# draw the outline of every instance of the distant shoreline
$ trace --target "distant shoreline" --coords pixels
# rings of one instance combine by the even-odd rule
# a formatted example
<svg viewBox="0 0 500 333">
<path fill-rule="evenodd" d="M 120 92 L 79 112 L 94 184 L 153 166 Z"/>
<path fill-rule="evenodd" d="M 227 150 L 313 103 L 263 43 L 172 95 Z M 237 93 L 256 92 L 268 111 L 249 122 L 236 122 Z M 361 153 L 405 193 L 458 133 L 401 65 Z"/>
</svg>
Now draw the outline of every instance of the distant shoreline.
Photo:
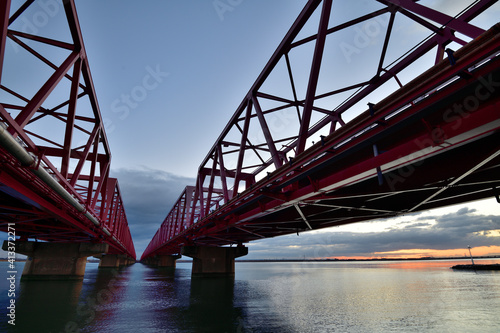
<svg viewBox="0 0 500 333">
<path fill-rule="evenodd" d="M 470 260 L 470 257 L 464 256 L 466 257 L 432 257 L 410 258 L 378 258 L 356 259 L 289 259 L 251 259 L 247 260 L 243 259 L 240 260 L 236 259 L 235 262 L 302 262 L 355 262 L 378 261 L 422 261 L 445 260 Z M 500 255 L 498 256 L 474 256 L 473 259 L 500 259 Z M 179 263 L 186 262 L 192 262 L 192 260 L 181 259 L 176 261 Z M 23 262 L 27 260 L 23 259 L 16 258 L 15 262 Z M 6 262 L 9 260 L 6 258 L 0 258 L 0 262 Z M 100 260 L 89 260 L 88 262 L 98 263 Z"/>
<path fill-rule="evenodd" d="M 470 257 L 424 257 L 420 258 L 381 258 L 353 259 L 271 259 L 241 260 L 234 260 L 240 262 L 339 262 L 362 261 L 411 261 L 434 260 L 470 260 Z M 499 259 L 500 256 L 474 256 L 473 259 Z"/>
<path fill-rule="evenodd" d="M 469 260 L 470 262 L 471 257 L 423 257 L 419 258 L 383 258 L 351 259 L 260 259 L 248 260 L 242 259 L 240 260 L 236 259 L 235 262 L 346 262 L 387 261 L 422 261 L 445 260 Z M 473 259 L 500 259 L 500 256 L 474 256 Z M 191 262 L 191 260 L 177 260 L 177 262 Z"/>
</svg>

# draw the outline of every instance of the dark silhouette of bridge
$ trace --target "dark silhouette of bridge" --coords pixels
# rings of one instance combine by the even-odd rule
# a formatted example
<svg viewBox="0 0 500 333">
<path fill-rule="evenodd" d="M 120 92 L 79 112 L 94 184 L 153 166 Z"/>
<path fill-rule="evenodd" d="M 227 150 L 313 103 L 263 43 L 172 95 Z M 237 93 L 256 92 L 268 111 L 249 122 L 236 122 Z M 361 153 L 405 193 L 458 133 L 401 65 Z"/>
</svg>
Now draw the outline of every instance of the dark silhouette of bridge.
<svg viewBox="0 0 500 333">
<path fill-rule="evenodd" d="M 33 1 L 27 1 L 18 8 L 11 8 L 11 0 L 0 3 L 1 34 L 0 51 L 0 71 L 2 100 L 0 106 L 0 230 L 8 233 L 8 240 L 4 242 L 3 250 L 29 255 L 29 259 L 24 270 L 23 277 L 50 279 L 63 277 L 82 278 L 87 256 L 102 256 L 101 265 L 114 267 L 135 260 L 135 252 L 117 180 L 109 177 L 111 156 L 94 88 L 76 12 L 74 1 L 55 2 L 46 6 L 58 5 L 67 19 L 67 31 L 58 31 L 71 36 L 69 41 L 58 37 L 45 37 L 12 28 L 28 13 L 49 14 L 40 11 L 40 7 L 33 8 Z M 15 51 L 15 59 L 5 57 L 7 42 L 11 43 Z M 15 67 L 16 75 L 4 75 Z"/>
<path fill-rule="evenodd" d="M 140 260 L 164 266 L 174 266 L 176 258 L 183 254 L 194 258 L 193 273 L 234 273 L 234 258 L 248 253 L 244 243 L 254 240 L 368 220 L 385 218 L 495 196 L 499 202 L 500 188 L 500 113 L 499 24 L 486 31 L 469 22 L 490 7 L 496 1 L 477 1 L 453 17 L 410 0 L 377 0 L 382 8 L 353 19 L 337 22 L 332 17 L 332 0 L 311 0 L 306 5 L 245 97 L 198 169 L 195 185 L 186 187 L 149 244 Z M 428 31 L 429 36 L 395 58 L 389 46 L 397 44 L 395 26 L 401 18 Z M 363 63 L 348 69 L 363 72 L 360 80 L 342 74 L 355 55 L 368 51 L 374 67 L 367 71 Z M 429 55 L 433 56 L 434 64 L 406 83 L 401 83 L 418 61 Z M 374 38 L 382 39 L 376 54 L 370 46 Z M 311 34 L 307 33 L 312 26 L 317 30 Z M 309 71 L 299 79 L 305 67 Z M 280 127 L 274 124 L 281 118 Z"/>
</svg>

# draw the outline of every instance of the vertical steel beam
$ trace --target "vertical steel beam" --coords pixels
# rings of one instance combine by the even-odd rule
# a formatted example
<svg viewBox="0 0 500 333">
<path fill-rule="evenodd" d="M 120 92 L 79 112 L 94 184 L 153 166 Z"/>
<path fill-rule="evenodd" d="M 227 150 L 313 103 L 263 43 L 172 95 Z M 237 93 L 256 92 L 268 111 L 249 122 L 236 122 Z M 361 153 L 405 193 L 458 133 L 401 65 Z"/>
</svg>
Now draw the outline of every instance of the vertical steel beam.
<svg viewBox="0 0 500 333">
<path fill-rule="evenodd" d="M 388 25 L 385 36 L 381 54 L 377 70 L 377 76 L 379 76 L 383 68 L 383 65 L 389 42 L 394 22 L 396 13 L 393 11 L 391 13 Z"/>
<path fill-rule="evenodd" d="M 175 221 L 173 217 L 173 210 L 172 210 L 168 217 L 168 219 L 172 235 L 175 236 L 177 234 L 176 230 L 176 226 Z M 174 208 L 175 210 L 175 207 Z"/>
<path fill-rule="evenodd" d="M 302 153 L 305 149 L 313 106 L 315 98 L 317 86 L 324 48 L 330 15 L 332 4 L 332 0 L 324 0 L 318 30 L 311 68 L 304 107 L 298 137 L 296 155 Z"/>
<path fill-rule="evenodd" d="M 253 99 L 253 103 L 256 113 L 258 119 L 266 141 L 272 159 L 277 170 L 282 164 L 282 161 L 276 148 L 275 144 L 268 126 L 257 98 L 254 95 Z"/>
<path fill-rule="evenodd" d="M 179 201 L 177 201 L 173 208 L 170 212 L 169 214 L 170 218 L 173 228 L 174 235 L 177 235 L 179 232 L 179 222 L 177 218 L 176 217 L 178 209 Z"/>
<path fill-rule="evenodd" d="M 76 7 L 74 1 L 75 0 L 64 0 L 63 3 L 69 27 L 75 47 L 75 49 L 80 50 L 83 45 L 83 38 L 81 33 L 79 21 L 77 15 Z"/>
<path fill-rule="evenodd" d="M 199 190 L 200 188 L 198 183 L 199 179 L 199 175 L 195 186 L 193 198 L 193 204 L 191 209 L 190 220 L 190 225 L 193 225 L 194 223 L 195 214 L 196 206 L 199 195 Z"/>
<path fill-rule="evenodd" d="M 158 239 L 159 242 L 162 243 L 167 241 L 167 231 L 164 223 L 162 223 L 162 224 L 158 230 L 153 238 L 154 239 Z"/>
<path fill-rule="evenodd" d="M 222 149 L 221 145 L 218 145 L 217 149 L 218 151 L 218 155 L 220 171 L 220 175 L 222 186 L 224 201 L 226 204 L 229 200 L 229 196 L 227 184 L 226 169 L 225 171 L 223 156 Z"/>
<path fill-rule="evenodd" d="M 98 179 L 98 183 L 95 190 L 94 197 L 93 197 L 91 206 L 93 210 L 94 209 L 98 199 L 99 194 L 100 192 L 102 197 L 105 193 L 101 193 L 103 191 L 103 187 L 105 187 L 107 183 L 107 180 L 109 176 L 109 167 L 110 165 L 109 160 L 99 164 L 100 168 L 100 176 L 96 179 Z"/>
<path fill-rule="evenodd" d="M 288 53 L 285 53 L 285 59 L 289 78 L 292 91 L 294 99 L 295 104 L 296 103 L 295 107 L 297 112 L 299 123 L 301 122 L 301 117 L 299 108 L 298 104 L 298 100 L 295 83 L 294 80 L 292 71 L 291 64 Z"/>
<path fill-rule="evenodd" d="M 100 214 L 101 219 L 103 219 L 110 213 L 111 207 L 112 207 L 115 194 L 116 180 L 115 178 L 108 178 L 106 189 L 106 192 L 102 199 L 102 206 Z"/>
<path fill-rule="evenodd" d="M 217 167 L 218 151 L 219 153 L 218 149 L 213 152 L 213 160 L 212 167 L 210 175 L 210 179 L 208 188 L 207 199 L 207 206 L 206 204 L 204 215 L 208 215 L 211 204 L 212 195 L 213 191 L 216 173 Z"/>
<path fill-rule="evenodd" d="M 109 213 L 105 215 L 109 216 L 108 217 L 108 228 L 113 231 L 111 231 L 112 234 L 116 226 L 116 219 L 120 208 L 119 206 L 120 204 L 118 194 L 113 191 L 108 199 L 109 204 L 107 206 Z M 113 188 L 116 186 L 116 179 L 111 179 L 107 180 L 111 182 L 112 183 L 107 186 Z"/>
<path fill-rule="evenodd" d="M 195 191 L 195 187 L 191 186 L 187 186 L 185 189 L 185 197 L 186 195 L 185 204 L 185 218 L 187 225 L 188 228 L 192 225 L 192 221 L 191 216 L 194 215 L 193 209 L 195 209 L 190 206 L 192 206 L 193 198 Z"/>
<path fill-rule="evenodd" d="M 172 238 L 171 224 L 170 226 L 169 221 L 169 216 L 168 214 L 163 223 L 164 227 L 165 226 L 167 238 L 168 239 Z"/>
<path fill-rule="evenodd" d="M 251 117 L 252 107 L 252 100 L 247 98 L 247 106 L 243 128 L 240 143 L 240 149 L 238 155 L 236 170 L 234 183 L 233 190 L 233 198 L 238 192 L 239 183 L 241 178 L 244 156 L 246 149 L 246 145 Z"/>
<path fill-rule="evenodd" d="M 183 194 L 180 199 L 178 205 L 177 219 L 180 221 L 180 228 L 181 232 L 184 231 L 187 227 L 185 221 L 185 192 L 184 190 Z"/>
<path fill-rule="evenodd" d="M 96 124 L 91 134 L 90 135 L 83 152 L 81 157 L 76 167 L 72 177 L 70 181 L 70 185 L 74 187 L 79 178 L 85 162 L 87 159 L 91 148 L 93 143 L 98 135 L 100 131 L 100 127 Z"/>
<path fill-rule="evenodd" d="M 117 229 L 117 224 L 119 223 L 120 211 L 121 210 L 119 198 L 117 196 L 113 196 L 113 206 L 112 211 L 113 213 L 112 217 L 113 221 L 112 231 L 111 232 L 114 236 Z"/>
<path fill-rule="evenodd" d="M 71 147 L 73 132 L 74 123 L 75 123 L 76 108 L 78 97 L 78 93 L 80 77 L 82 62 L 79 58 L 75 63 L 73 69 L 72 83 L 71 86 L 66 125 L 65 135 L 63 148 L 64 152 L 61 164 L 61 172 L 62 176 L 66 179 L 68 178 L 68 172 L 69 164 L 71 153 Z"/>
<path fill-rule="evenodd" d="M 86 206 L 89 210 L 93 210 L 93 206 L 92 202 L 93 196 L 93 192 L 96 170 L 97 159 L 98 153 L 98 149 L 100 133 L 96 136 L 96 137 L 93 144 L 94 151 L 93 152 L 93 160 L 91 161 L 90 176 L 88 182 Z"/>
<path fill-rule="evenodd" d="M 4 59 L 6 42 L 7 40 L 7 32 L 9 24 L 9 16 L 10 10 L 11 0 L 3 0 L 0 4 L 0 42 L 0 84 L 1 82 L 2 74 Z"/>
<path fill-rule="evenodd" d="M 177 230 L 177 233 L 183 232 L 182 231 L 183 226 L 182 221 L 180 218 L 181 204 L 183 202 L 179 201 L 176 205 L 175 214 L 174 219 L 176 220 L 177 228 L 178 232 Z"/>
<path fill-rule="evenodd" d="M 187 186 L 183 192 L 183 197 L 181 215 L 181 219 L 185 229 L 189 228 L 189 220 L 187 215 L 188 209 L 187 205 L 188 199 L 188 197 Z"/>
<path fill-rule="evenodd" d="M 197 184 L 198 188 L 197 197 L 198 203 L 200 211 L 200 218 L 202 218 L 205 216 L 204 212 L 205 202 L 204 191 L 204 187 L 205 175 L 201 173 L 199 173 L 197 178 L 198 178 Z M 209 205 L 209 202 L 205 204 Z M 195 202 L 195 207 L 196 205 L 196 200 Z"/>
<path fill-rule="evenodd" d="M 106 187 L 106 195 L 102 199 L 102 205 L 100 213 L 101 219 L 108 229 L 111 230 L 113 221 L 111 217 L 112 217 L 113 213 L 113 207 L 115 200 L 114 200 L 116 193 L 115 188 L 112 183 L 112 179 L 108 179 Z"/>
</svg>

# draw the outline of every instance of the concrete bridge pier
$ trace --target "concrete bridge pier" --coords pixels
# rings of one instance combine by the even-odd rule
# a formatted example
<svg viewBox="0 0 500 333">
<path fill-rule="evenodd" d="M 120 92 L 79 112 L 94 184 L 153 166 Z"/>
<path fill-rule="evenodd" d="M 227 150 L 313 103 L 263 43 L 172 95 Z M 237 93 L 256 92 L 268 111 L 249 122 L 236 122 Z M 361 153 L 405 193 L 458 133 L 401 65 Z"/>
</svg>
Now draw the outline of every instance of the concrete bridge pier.
<svg viewBox="0 0 500 333">
<path fill-rule="evenodd" d="M 99 268 L 116 268 L 124 265 L 128 265 L 129 260 L 126 255 L 118 254 L 100 254 L 102 255 L 94 256 L 95 257 L 100 259 Z"/>
<path fill-rule="evenodd" d="M 161 268 L 175 268 L 176 266 L 176 260 L 182 257 L 181 255 L 159 255 L 155 257 L 156 261 L 156 265 Z"/>
<path fill-rule="evenodd" d="M 132 258 L 126 255 L 119 255 L 119 266 L 129 266 L 135 263 L 135 259 Z"/>
<path fill-rule="evenodd" d="M 119 266 L 126 266 L 127 264 L 127 256 L 125 255 L 120 255 L 122 256 L 118 256 L 119 260 Z"/>
<path fill-rule="evenodd" d="M 21 280 L 83 280 L 87 259 L 87 257 L 107 252 L 109 245 L 100 243 L 51 243 L 45 242 L 15 241 L 15 252 L 28 256 L 21 278 Z M 8 243 L 6 240 L 3 244 L 3 250 L 8 250 Z"/>
<path fill-rule="evenodd" d="M 205 276 L 209 277 L 216 276 L 230 276 L 235 274 L 235 258 L 247 255 L 248 253 L 248 248 L 243 246 L 233 247 L 218 247 L 196 246 L 183 246 L 181 254 L 193 258 L 192 276 Z"/>
<path fill-rule="evenodd" d="M 149 257 L 144 260 L 143 263 L 150 266 L 154 266 L 154 267 L 158 266 L 158 262 L 159 262 L 158 258 L 156 256 L 154 257 Z"/>
</svg>

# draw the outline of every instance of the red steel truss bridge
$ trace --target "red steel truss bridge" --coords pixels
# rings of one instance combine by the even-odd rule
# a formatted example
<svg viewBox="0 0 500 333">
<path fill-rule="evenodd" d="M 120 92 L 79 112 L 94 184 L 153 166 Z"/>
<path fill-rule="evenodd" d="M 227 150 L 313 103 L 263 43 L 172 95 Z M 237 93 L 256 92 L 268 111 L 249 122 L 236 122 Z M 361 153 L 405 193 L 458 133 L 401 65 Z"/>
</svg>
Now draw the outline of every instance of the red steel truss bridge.
<svg viewBox="0 0 500 333">
<path fill-rule="evenodd" d="M 27 1 L 18 8 L 12 8 L 10 0 L 0 2 L 1 35 L 0 50 L 0 79 L 0 231 L 7 231 L 15 228 L 15 234 L 23 240 L 33 239 L 55 243 L 101 243 L 109 245 L 108 253 L 120 255 L 135 259 L 135 252 L 117 180 L 109 177 L 111 156 L 82 38 L 74 0 L 45 2 L 46 10 L 33 1 Z M 41 25 L 60 19 L 61 25 L 51 31 L 54 35 L 46 36 L 38 35 Z M 57 10 L 60 15 L 51 15 Z"/>
<path fill-rule="evenodd" d="M 141 259 L 148 259 L 158 255 L 179 254 L 183 246 L 237 246 L 254 240 L 368 220 L 379 219 L 490 197 L 500 198 L 500 24 L 481 28 L 476 24 L 496 1 L 483 0 L 475 1 L 453 16 L 411 0 L 377 0 L 380 9 L 356 17 L 338 14 L 331 0 L 309 0 L 199 167 L 195 185 L 186 187 L 152 239 Z M 408 41 L 419 31 L 425 36 L 409 46 Z M 393 49 L 399 45 L 408 47 L 397 55 Z M 355 62 L 364 54 L 363 63 Z M 423 60 L 431 60 L 424 68 Z"/>
</svg>

